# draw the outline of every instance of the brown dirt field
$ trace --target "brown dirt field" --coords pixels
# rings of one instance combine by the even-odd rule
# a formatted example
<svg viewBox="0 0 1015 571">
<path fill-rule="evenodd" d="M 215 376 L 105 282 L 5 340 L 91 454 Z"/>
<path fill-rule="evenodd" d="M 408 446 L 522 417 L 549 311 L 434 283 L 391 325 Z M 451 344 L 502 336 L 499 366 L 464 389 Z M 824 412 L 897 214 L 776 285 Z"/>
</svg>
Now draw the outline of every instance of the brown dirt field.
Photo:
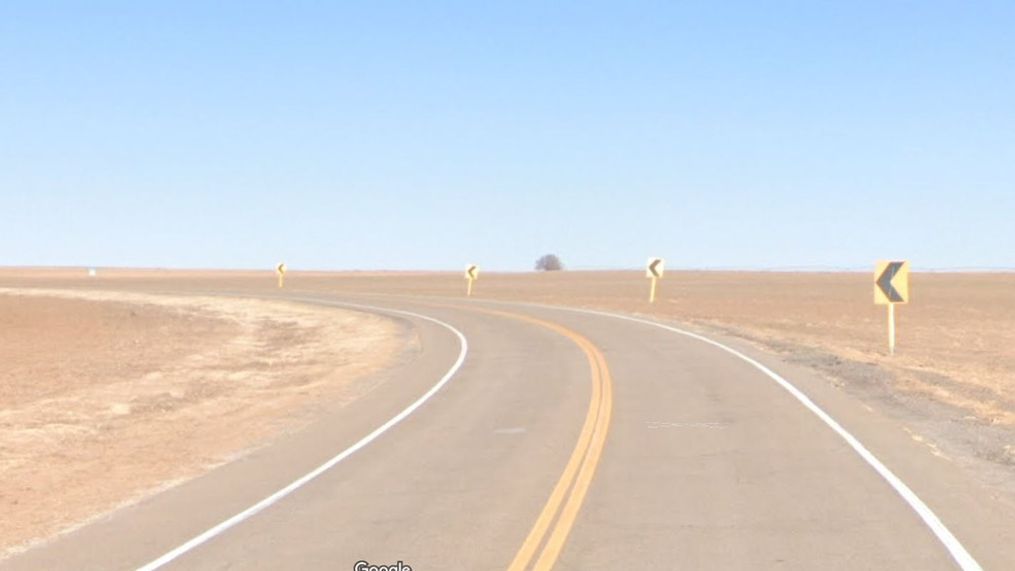
<svg viewBox="0 0 1015 571">
<path fill-rule="evenodd" d="M 371 387 L 367 375 L 399 354 L 405 345 L 405 330 L 391 321 L 358 313 L 282 302 L 81 291 L 0 289 L 0 434 L 0 556 L 23 549 L 34 541 L 80 524 L 97 515 L 198 474 L 269 441 L 273 436 L 302 426 L 312 418 L 316 403 L 349 401 Z"/>
</svg>

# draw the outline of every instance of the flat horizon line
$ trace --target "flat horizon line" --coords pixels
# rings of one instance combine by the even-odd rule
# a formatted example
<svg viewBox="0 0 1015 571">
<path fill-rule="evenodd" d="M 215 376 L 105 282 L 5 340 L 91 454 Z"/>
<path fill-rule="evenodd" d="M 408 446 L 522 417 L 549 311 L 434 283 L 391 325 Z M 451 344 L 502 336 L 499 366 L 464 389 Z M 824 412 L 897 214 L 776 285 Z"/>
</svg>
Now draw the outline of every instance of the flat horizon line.
<svg viewBox="0 0 1015 571">
<path fill-rule="evenodd" d="M 11 265 L 0 265 L 0 271 L 85 271 L 92 269 L 99 271 L 180 272 L 273 272 L 273 267 L 242 267 L 238 268 L 206 267 L 115 266 L 89 265 L 31 265 L 27 266 Z M 873 271 L 874 263 L 869 267 L 843 266 L 788 266 L 766 267 L 740 266 L 668 267 L 666 271 L 672 273 L 685 272 L 746 272 L 769 273 L 868 273 Z M 289 266 L 288 271 L 303 273 L 399 274 L 424 273 L 457 273 L 463 270 L 445 268 L 441 269 L 349 269 L 302 268 Z M 1015 267 L 998 266 L 938 267 L 926 267 L 914 266 L 913 272 L 934 273 L 1015 273 Z M 557 271 L 566 272 L 644 272 L 644 267 L 573 267 Z M 487 269 L 483 273 L 510 274 L 551 273 L 532 269 L 528 270 L 509 270 Z"/>
</svg>

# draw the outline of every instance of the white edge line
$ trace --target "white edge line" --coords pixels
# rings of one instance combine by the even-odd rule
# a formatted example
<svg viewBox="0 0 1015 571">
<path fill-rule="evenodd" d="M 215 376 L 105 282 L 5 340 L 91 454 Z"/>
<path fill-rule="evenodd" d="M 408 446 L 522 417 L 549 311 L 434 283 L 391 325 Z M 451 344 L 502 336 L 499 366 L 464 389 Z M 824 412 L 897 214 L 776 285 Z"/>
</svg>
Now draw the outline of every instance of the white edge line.
<svg viewBox="0 0 1015 571">
<path fill-rule="evenodd" d="M 468 343 L 465 336 L 458 329 L 438 319 L 412 312 L 371 306 L 315 299 L 308 300 L 294 300 L 407 316 L 431 322 L 441 326 L 452 332 L 459 340 L 460 348 L 459 355 L 454 363 L 441 379 L 419 398 L 399 413 L 351 446 L 305 475 L 248 508 L 223 521 L 152 561 L 138 568 L 139 571 L 154 571 L 248 519 L 276 503 L 316 478 L 354 453 L 363 448 L 410 415 L 439 391 L 457 372 L 463 364 L 468 352 Z"/>
<path fill-rule="evenodd" d="M 943 545 L 962 570 L 966 571 L 983 571 L 981 566 L 929 507 L 898 477 L 856 438 L 794 385 L 761 363 L 735 349 L 701 335 L 657 322 L 625 315 L 593 310 L 552 306 L 543 306 L 561 310 L 604 316 L 653 326 L 695 339 L 718 348 L 737 357 L 758 369 L 781 386 L 836 433 L 896 491 L 917 514 Z"/>
<path fill-rule="evenodd" d="M 737 350 L 699 334 L 647 319 L 626 315 L 589 309 L 534 303 L 493 300 L 479 300 L 483 302 L 505 305 L 532 307 L 593 315 L 629 321 L 659 328 L 698 340 L 722 350 L 748 363 L 773 380 L 836 433 L 870 466 L 880 475 L 920 518 L 942 544 L 963 571 L 982 571 L 982 567 L 933 511 L 897 476 L 856 438 L 794 385 L 784 378 L 756 360 Z"/>
</svg>

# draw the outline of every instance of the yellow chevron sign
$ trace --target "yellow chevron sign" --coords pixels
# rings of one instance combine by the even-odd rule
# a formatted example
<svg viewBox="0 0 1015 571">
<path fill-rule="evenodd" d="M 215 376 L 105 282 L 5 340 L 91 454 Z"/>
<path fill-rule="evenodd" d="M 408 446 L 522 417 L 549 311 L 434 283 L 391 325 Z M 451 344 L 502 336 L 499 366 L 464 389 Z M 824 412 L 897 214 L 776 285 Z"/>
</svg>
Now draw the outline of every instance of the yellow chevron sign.
<svg viewBox="0 0 1015 571">
<path fill-rule="evenodd" d="M 479 269 L 479 265 L 472 264 L 467 266 L 465 272 L 465 278 L 467 281 L 467 296 L 471 297 L 473 288 L 473 283 L 478 279 Z"/>
<path fill-rule="evenodd" d="M 909 302 L 909 275 L 910 265 L 908 261 L 880 261 L 876 266 L 874 274 L 874 300 L 877 305 L 904 304 Z"/>
<path fill-rule="evenodd" d="M 896 341 L 895 306 L 899 304 L 906 304 L 909 300 L 909 261 L 882 261 L 877 263 L 874 275 L 874 300 L 876 304 L 887 306 L 887 317 L 889 354 L 895 354 Z"/>
<path fill-rule="evenodd" d="M 665 261 L 661 258 L 650 258 L 647 263 L 646 268 L 646 278 L 663 278 L 664 270 Z"/>
<path fill-rule="evenodd" d="M 646 277 L 651 279 L 651 283 L 649 297 L 649 302 L 654 303 L 656 297 L 656 293 L 658 280 L 662 278 L 664 273 L 664 267 L 665 261 L 661 258 L 649 258 L 649 259 L 646 265 Z"/>
</svg>

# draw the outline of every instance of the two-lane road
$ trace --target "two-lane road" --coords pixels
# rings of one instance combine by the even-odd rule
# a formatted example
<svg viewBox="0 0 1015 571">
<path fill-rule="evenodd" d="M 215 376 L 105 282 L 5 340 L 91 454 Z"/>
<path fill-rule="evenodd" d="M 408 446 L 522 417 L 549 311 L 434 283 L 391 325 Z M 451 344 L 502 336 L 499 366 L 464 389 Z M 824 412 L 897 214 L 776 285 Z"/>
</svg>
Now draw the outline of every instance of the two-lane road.
<svg viewBox="0 0 1015 571">
<path fill-rule="evenodd" d="M 383 382 L 361 399 L 328 412 L 313 426 L 246 457 L 0 564 L 3 569 L 131 569 L 154 563 L 180 569 L 318 568 L 350 570 L 359 559 L 385 565 L 403 561 L 414 569 L 756 569 L 873 568 L 894 569 L 1015 568 L 1015 516 L 1009 498 L 1000 498 L 911 440 L 890 418 L 881 417 L 807 372 L 760 355 L 899 479 L 895 485 L 812 409 L 758 367 L 720 347 L 646 323 L 599 314 L 520 305 L 409 298 L 340 299 L 323 294 L 284 295 L 317 304 L 358 303 L 412 323 L 422 343 L 417 355 L 383 374 Z M 898 482 L 919 502 L 900 494 Z"/>
</svg>

